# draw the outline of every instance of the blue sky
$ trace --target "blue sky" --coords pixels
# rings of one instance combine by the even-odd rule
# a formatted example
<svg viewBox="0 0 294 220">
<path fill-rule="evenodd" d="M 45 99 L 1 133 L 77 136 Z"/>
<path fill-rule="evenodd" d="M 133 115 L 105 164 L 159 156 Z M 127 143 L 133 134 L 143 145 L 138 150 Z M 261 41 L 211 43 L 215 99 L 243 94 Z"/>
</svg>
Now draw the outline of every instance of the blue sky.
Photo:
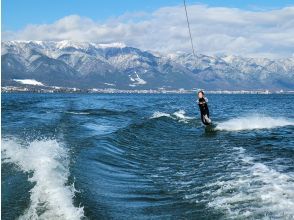
<svg viewBox="0 0 294 220">
<path fill-rule="evenodd" d="M 23 28 L 29 24 L 40 24 L 51 23 L 63 17 L 74 14 L 90 18 L 95 21 L 102 22 L 113 17 L 119 16 L 125 13 L 131 13 L 144 11 L 145 12 L 151 12 L 159 8 L 166 6 L 175 6 L 183 4 L 183 0 L 101 0 L 2 0 L 2 30 L 6 30 L 15 31 Z M 257 1 L 251 0 L 207 0 L 203 1 L 187 0 L 187 4 L 204 4 L 213 7 L 217 6 L 228 7 L 250 10 L 265 10 L 283 8 L 283 7 L 293 5 L 293 0 L 261 0 Z"/>
<path fill-rule="evenodd" d="M 191 48 L 183 4 L 183 0 L 71 0 L 2 0 L 2 40 L 50 40 L 55 41 L 70 40 L 76 42 L 110 43 L 117 42 L 142 49 L 165 53 L 191 52 Z M 294 0 L 275 1 L 271 0 L 231 0 L 186 0 L 188 9 L 192 34 L 196 52 L 210 55 L 219 54 L 241 55 L 251 57 L 266 57 L 270 58 L 289 57 L 294 57 Z"/>
</svg>

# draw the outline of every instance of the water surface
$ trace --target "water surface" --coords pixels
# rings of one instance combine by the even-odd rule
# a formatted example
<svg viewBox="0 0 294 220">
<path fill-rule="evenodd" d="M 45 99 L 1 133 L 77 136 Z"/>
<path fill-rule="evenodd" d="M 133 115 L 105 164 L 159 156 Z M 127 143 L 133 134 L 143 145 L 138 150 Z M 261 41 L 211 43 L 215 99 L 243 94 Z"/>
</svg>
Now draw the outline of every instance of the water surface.
<svg viewBox="0 0 294 220">
<path fill-rule="evenodd" d="M 81 94 L 2 94 L 2 219 L 9 219 L 103 219 L 266 219 L 294 219 L 294 141 L 293 137 L 294 125 L 294 95 L 208 95 L 209 105 L 215 127 L 206 129 L 201 123 L 195 95 L 185 95 L 133 94 L 129 95 Z"/>
</svg>

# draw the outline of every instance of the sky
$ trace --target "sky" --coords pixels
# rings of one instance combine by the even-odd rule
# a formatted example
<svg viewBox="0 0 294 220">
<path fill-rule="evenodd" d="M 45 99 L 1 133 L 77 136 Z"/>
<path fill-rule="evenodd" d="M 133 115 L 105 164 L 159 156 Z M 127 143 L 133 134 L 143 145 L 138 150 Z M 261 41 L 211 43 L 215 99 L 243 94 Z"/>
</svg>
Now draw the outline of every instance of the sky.
<svg viewBox="0 0 294 220">
<path fill-rule="evenodd" d="M 77 0 L 2 0 L 2 40 L 60 40 L 87 41 L 100 43 L 121 42 L 133 47 L 165 53 L 190 52 L 191 49 L 183 5 L 183 0 Z M 294 50 L 294 0 L 289 1 L 263 0 L 256 1 L 248 0 L 208 0 L 202 1 L 186 0 L 196 52 L 206 54 L 228 54 L 258 57 L 276 58 L 293 56 Z"/>
</svg>

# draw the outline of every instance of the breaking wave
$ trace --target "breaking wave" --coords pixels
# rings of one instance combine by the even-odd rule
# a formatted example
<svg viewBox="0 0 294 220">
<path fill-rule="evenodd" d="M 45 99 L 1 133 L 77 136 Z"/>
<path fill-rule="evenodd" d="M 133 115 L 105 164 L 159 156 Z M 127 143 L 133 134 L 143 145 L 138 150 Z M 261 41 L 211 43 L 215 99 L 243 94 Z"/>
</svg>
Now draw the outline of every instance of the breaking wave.
<svg viewBox="0 0 294 220">
<path fill-rule="evenodd" d="M 67 185 L 69 174 L 69 162 L 67 149 L 55 140 L 42 140 L 34 141 L 25 146 L 21 144 L 15 139 L 4 140 L 2 142 L 2 154 L 3 162 L 16 164 L 23 172 L 31 174 L 27 181 L 35 183 L 34 187 L 30 190 L 30 206 L 20 218 L 21 219 L 81 219 L 84 215 L 83 207 L 75 207 L 73 204 L 73 200 L 75 192 L 74 185 Z"/>
<path fill-rule="evenodd" d="M 264 129 L 269 129 L 277 127 L 289 126 L 293 126 L 294 125 L 294 121 L 284 118 L 276 118 L 265 116 L 261 116 L 255 115 L 253 116 L 241 117 L 228 120 L 229 121 L 222 122 L 217 124 L 216 128 L 217 130 L 238 131 L 243 130 Z"/>
</svg>

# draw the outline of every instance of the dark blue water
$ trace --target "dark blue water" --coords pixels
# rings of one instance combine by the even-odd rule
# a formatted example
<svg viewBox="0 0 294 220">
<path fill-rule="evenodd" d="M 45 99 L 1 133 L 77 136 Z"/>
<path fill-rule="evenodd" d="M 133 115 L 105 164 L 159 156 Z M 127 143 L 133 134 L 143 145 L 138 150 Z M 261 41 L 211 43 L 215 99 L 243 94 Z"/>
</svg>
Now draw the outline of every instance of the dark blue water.
<svg viewBox="0 0 294 220">
<path fill-rule="evenodd" d="M 281 219 L 294 219 L 294 113 L 294 95 L 208 95 L 209 104 L 214 126 L 206 129 L 201 123 L 194 95 L 152 95 L 134 94 L 130 95 L 43 94 L 2 94 L 2 219 L 113 219 Z"/>
</svg>

